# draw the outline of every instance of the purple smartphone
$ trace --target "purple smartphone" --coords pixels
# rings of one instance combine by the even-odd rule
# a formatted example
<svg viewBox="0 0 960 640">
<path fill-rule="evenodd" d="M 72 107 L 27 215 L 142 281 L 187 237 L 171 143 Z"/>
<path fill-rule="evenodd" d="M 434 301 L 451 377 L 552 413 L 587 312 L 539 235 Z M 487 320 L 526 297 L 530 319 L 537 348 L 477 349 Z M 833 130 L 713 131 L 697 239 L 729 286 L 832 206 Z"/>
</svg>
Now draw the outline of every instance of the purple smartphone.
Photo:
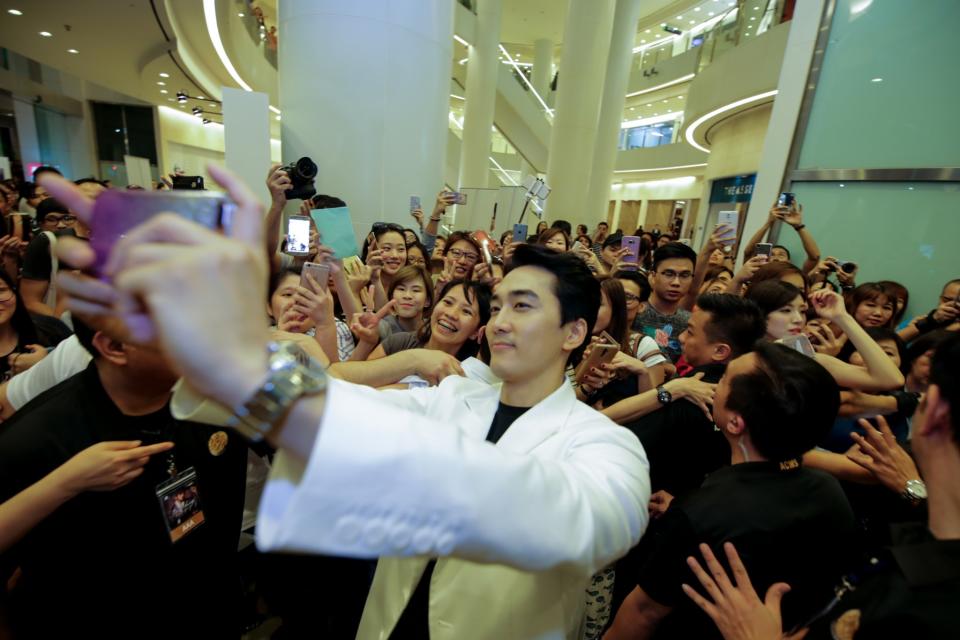
<svg viewBox="0 0 960 640">
<path fill-rule="evenodd" d="M 632 264 L 632 267 L 629 267 L 628 270 L 637 270 L 637 266 L 639 261 L 639 255 L 641 240 L 639 236 L 623 236 L 621 244 L 621 248 L 627 248 L 630 250 L 628 254 L 623 257 L 623 261 Z"/>
<path fill-rule="evenodd" d="M 171 212 L 214 230 L 229 230 L 235 204 L 221 193 L 202 191 L 173 191 L 167 192 L 132 190 L 107 190 L 100 194 L 94 202 L 90 227 L 90 243 L 96 254 L 96 259 L 92 269 L 93 274 L 100 275 L 113 245 L 135 227 L 162 212 Z"/>
</svg>

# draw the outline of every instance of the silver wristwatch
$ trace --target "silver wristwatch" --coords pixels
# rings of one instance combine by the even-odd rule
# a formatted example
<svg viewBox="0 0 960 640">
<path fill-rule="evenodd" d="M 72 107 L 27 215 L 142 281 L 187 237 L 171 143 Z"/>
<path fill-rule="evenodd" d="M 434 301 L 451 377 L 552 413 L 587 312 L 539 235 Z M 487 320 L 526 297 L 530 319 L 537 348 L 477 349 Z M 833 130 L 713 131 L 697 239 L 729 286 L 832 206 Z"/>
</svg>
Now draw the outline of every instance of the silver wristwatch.
<svg viewBox="0 0 960 640">
<path fill-rule="evenodd" d="M 927 499 L 927 490 L 924 482 L 919 479 L 911 479 L 906 482 L 905 487 L 901 495 L 905 499 L 915 505 Z"/>
<path fill-rule="evenodd" d="M 290 343 L 271 343 L 268 348 L 270 352 L 269 365 L 269 376 L 259 390 L 242 406 L 235 408 L 233 417 L 228 425 L 252 442 L 260 442 L 272 430 L 285 415 L 294 402 L 304 395 L 313 395 L 323 392 L 327 385 L 327 376 L 321 364 L 307 354 L 297 345 Z"/>
</svg>

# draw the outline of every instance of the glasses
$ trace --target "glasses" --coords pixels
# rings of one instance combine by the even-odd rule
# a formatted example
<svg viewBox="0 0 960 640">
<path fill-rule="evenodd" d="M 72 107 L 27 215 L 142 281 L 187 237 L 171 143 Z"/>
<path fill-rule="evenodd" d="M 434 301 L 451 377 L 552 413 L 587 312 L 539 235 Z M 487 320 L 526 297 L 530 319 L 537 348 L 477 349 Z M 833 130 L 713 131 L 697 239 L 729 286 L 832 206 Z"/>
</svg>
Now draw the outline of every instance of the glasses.
<svg viewBox="0 0 960 640">
<path fill-rule="evenodd" d="M 625 293 L 625 299 L 628 304 L 640 302 L 640 298 L 637 296 L 633 294 L 629 293 Z"/>
<path fill-rule="evenodd" d="M 0 302 L 8 302 L 14 299 L 16 293 L 12 289 L 6 288 L 2 288 L 4 289 L 0 289 Z"/>
<path fill-rule="evenodd" d="M 682 281 L 690 280 L 693 276 L 693 272 L 689 271 L 678 272 L 671 270 L 666 270 L 662 272 L 658 272 L 658 274 L 667 280 L 671 280 L 678 279 Z"/>
<path fill-rule="evenodd" d="M 475 263 L 479 260 L 479 255 L 475 253 L 464 252 L 464 251 L 457 249 L 451 249 L 448 253 L 457 261 L 461 260 L 465 260 L 471 263 Z"/>
<path fill-rule="evenodd" d="M 77 221 L 77 217 L 73 215 L 64 215 L 60 216 L 56 215 L 49 215 L 44 217 L 43 222 L 49 224 L 61 224 L 59 223 L 69 224 L 73 223 Z"/>
</svg>

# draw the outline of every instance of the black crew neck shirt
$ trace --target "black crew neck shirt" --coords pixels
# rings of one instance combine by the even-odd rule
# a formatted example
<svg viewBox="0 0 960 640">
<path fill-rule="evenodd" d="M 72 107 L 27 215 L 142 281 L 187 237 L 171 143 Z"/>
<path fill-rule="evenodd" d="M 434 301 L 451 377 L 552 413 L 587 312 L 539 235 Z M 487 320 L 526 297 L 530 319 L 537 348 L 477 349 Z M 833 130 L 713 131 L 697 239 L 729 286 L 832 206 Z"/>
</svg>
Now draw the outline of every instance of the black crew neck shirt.
<svg viewBox="0 0 960 640">
<path fill-rule="evenodd" d="M 234 637 L 237 633 L 241 589 L 235 564 L 245 491 L 246 443 L 230 432 L 225 450 L 217 457 L 210 452 L 209 437 L 221 429 L 174 420 L 167 407 L 146 416 L 124 416 L 104 391 L 94 361 L 88 368 L 37 397 L 0 426 L 0 500 L 6 500 L 43 477 L 87 447 L 101 441 L 140 440 L 145 444 L 168 440 L 175 442 L 173 450 L 152 457 L 138 478 L 117 490 L 84 492 L 63 504 L 0 557 L 0 565 L 6 573 L 18 566 L 22 572 L 9 596 L 12 626 L 24 637 L 66 637 L 70 636 L 129 637 L 133 630 L 144 637 Z M 205 522 L 175 544 L 170 541 L 155 489 L 168 478 L 169 453 L 178 471 L 194 467 Z"/>
<path fill-rule="evenodd" d="M 823 472 L 798 466 L 782 469 L 778 463 L 754 462 L 727 466 L 709 475 L 700 489 L 676 500 L 662 517 L 654 521 L 639 545 L 640 566 L 635 582 L 650 598 L 673 609 L 659 624 L 653 638 L 720 638 L 719 632 L 708 617 L 680 589 L 683 583 L 700 588 L 698 581 L 685 562 L 689 555 L 703 561 L 697 545 L 707 543 L 726 568 L 725 541 L 733 542 L 748 571 L 754 588 L 761 597 L 772 584 L 783 581 L 791 585 L 791 591 L 782 602 L 784 630 L 806 621 L 830 602 L 840 578 L 859 561 L 855 517 L 837 480 Z"/>
<path fill-rule="evenodd" d="M 431 578 L 436 565 L 436 558 L 429 561 L 409 601 L 389 637 L 390 640 L 428 640 L 430 636 L 429 631 L 429 591 Z M 500 402 L 492 423 L 485 440 L 496 444 L 512 424 L 530 408 L 526 407 L 515 407 Z"/>
</svg>

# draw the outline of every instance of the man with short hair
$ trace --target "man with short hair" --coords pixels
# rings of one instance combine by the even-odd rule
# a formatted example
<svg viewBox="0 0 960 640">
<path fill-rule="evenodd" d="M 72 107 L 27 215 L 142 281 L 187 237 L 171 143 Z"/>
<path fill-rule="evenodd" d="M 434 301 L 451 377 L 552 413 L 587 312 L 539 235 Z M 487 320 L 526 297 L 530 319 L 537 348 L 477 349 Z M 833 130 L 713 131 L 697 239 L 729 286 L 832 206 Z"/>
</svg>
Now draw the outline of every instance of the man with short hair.
<svg viewBox="0 0 960 640">
<path fill-rule="evenodd" d="M 916 317 L 898 329 L 898 334 L 904 341 L 909 342 L 924 334 L 937 329 L 945 329 L 951 331 L 960 331 L 960 278 L 948 281 L 944 286 L 939 297 L 937 306 L 925 315 Z"/>
<path fill-rule="evenodd" d="M 55 278 L 58 271 L 68 267 L 59 263 L 55 270 L 51 255 L 51 240 L 46 233 L 38 233 L 33 238 L 27 248 L 24 258 L 21 283 L 21 293 L 25 306 L 33 313 L 57 317 L 61 315 L 64 309 L 63 299 L 58 299 L 56 291 Z M 57 238 L 69 236 L 85 239 L 89 237 L 90 231 L 85 222 L 77 218 L 75 214 L 56 199 L 52 204 L 49 199 L 40 203 L 38 214 L 38 221 L 43 231 L 49 231 Z M 84 178 L 75 182 L 79 190 L 92 200 L 105 189 L 103 183 L 93 178 Z"/>
<path fill-rule="evenodd" d="M 692 284 L 697 254 L 688 246 L 674 241 L 660 247 L 654 251 L 652 269 L 648 275 L 651 288 L 651 293 L 647 305 L 637 316 L 632 326 L 633 330 L 654 338 L 663 353 L 675 364 L 681 354 L 680 335 L 685 329 L 691 313 L 682 308 L 681 304 Z"/>
<path fill-rule="evenodd" d="M 627 318 L 627 326 L 632 326 L 635 319 L 639 312 L 646 304 L 649 298 L 651 291 L 648 279 L 636 271 L 630 271 L 622 270 L 614 273 L 613 277 L 619 280 L 623 286 L 626 300 Z"/>
<path fill-rule="evenodd" d="M 609 234 L 609 227 L 608 223 L 604 221 L 598 222 L 592 238 L 593 242 L 591 248 L 599 260 L 601 258 L 601 252 L 603 245 Z"/>
<path fill-rule="evenodd" d="M 698 490 L 674 501 L 640 545 L 641 564 L 635 588 L 620 608 L 606 640 L 661 638 L 721 638 L 713 624 L 682 591 L 682 584 L 697 584 L 686 562 L 702 542 L 715 549 L 729 540 L 735 544 L 757 587 L 763 590 L 777 582 L 788 582 L 793 588 L 784 601 L 784 628 L 804 623 L 829 604 L 845 567 L 855 559 L 856 519 L 837 480 L 827 473 L 802 467 L 799 459 L 829 431 L 839 409 L 839 388 L 829 373 L 812 358 L 783 346 L 765 342 L 730 363 L 717 391 L 712 414 L 727 448 L 730 465 L 710 474 Z"/>
<path fill-rule="evenodd" d="M 558 229 L 562 230 L 566 234 L 568 238 L 572 235 L 572 224 L 565 220 L 560 219 L 552 222 L 551 228 Z"/>
<path fill-rule="evenodd" d="M 0 567 L 22 569 L 10 594 L 9 613 L 18 636 L 41 637 L 91 636 L 114 637 L 129 636 L 132 628 L 149 620 L 148 636 L 172 637 L 185 632 L 210 637 L 236 636 L 240 589 L 235 563 L 244 499 L 247 444 L 239 435 L 201 425 L 173 420 L 169 410 L 170 390 L 177 377 L 163 354 L 155 348 L 119 342 L 76 321 L 77 338 L 94 358 L 85 370 L 36 397 L 2 425 L 0 432 L 0 501 L 8 499 L 89 446 L 106 441 L 174 442 L 174 449 L 149 459 L 139 476 L 123 488 L 107 492 L 86 492 L 70 499 L 3 556 Z M 164 514 L 162 499 L 179 500 L 179 491 L 199 490 L 201 516 L 186 523 Z"/>
</svg>

